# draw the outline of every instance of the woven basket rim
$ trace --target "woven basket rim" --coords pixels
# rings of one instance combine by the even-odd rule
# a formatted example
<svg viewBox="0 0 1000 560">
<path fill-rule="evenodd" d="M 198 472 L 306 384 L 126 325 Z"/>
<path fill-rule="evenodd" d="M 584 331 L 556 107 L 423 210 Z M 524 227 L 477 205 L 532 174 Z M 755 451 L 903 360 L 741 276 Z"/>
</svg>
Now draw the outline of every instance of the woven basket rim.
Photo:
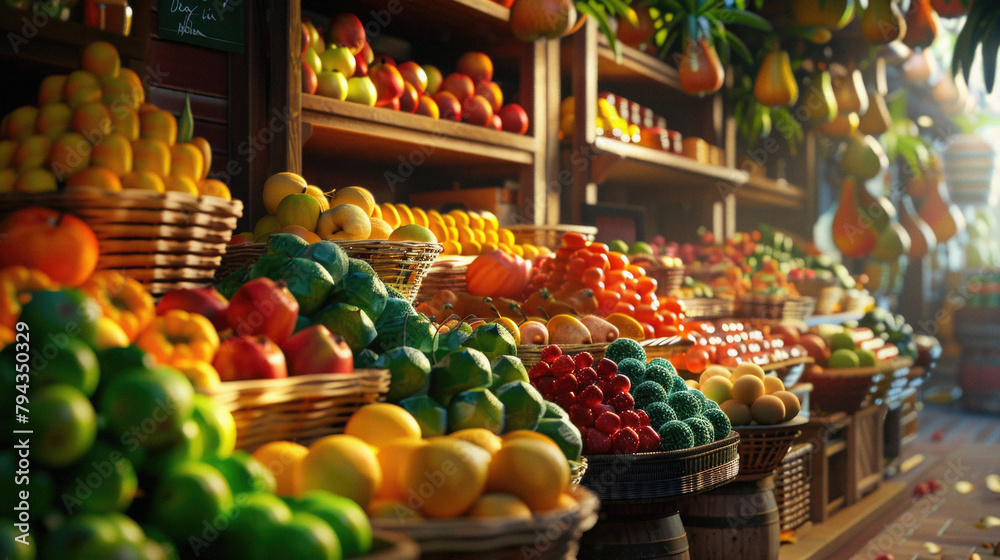
<svg viewBox="0 0 1000 560">
<path fill-rule="evenodd" d="M 781 432 L 792 429 L 796 429 L 801 426 L 806 424 L 810 420 L 805 416 L 800 414 L 790 420 L 783 423 L 771 425 L 752 425 L 732 426 L 733 430 L 739 432 L 742 436 L 745 431 L 747 435 L 769 435 L 770 432 L 777 436 Z"/>
<path fill-rule="evenodd" d="M 141 189 L 123 189 L 118 192 L 96 187 L 74 187 L 73 189 L 41 193 L 26 193 L 18 192 L 4 193 L 0 196 L 7 200 L 15 200 L 29 202 L 60 202 L 76 200 L 96 199 L 106 199 L 112 202 L 115 207 L 122 207 L 131 201 L 172 203 L 185 204 L 195 203 L 202 207 L 222 210 L 242 215 L 243 203 L 238 199 L 227 200 L 219 197 L 209 196 L 196 196 L 189 193 L 174 191 L 170 191 L 162 193 Z"/>
<path fill-rule="evenodd" d="M 910 368 L 914 362 L 912 358 L 906 357 L 898 357 L 869 367 L 849 368 L 823 368 L 821 372 L 814 372 L 810 374 L 811 376 L 833 378 L 859 378 L 872 377 L 876 375 L 890 373 L 905 368 Z"/>
<path fill-rule="evenodd" d="M 739 441 L 741 435 L 732 429 L 726 437 L 704 445 L 681 450 L 644 452 L 629 455 L 615 454 L 587 455 L 589 469 L 620 461 L 624 457 L 631 457 L 631 460 L 655 462 L 663 462 L 690 459 L 701 456 Z"/>
<path fill-rule="evenodd" d="M 388 547 L 380 550 L 374 550 L 364 557 L 367 560 L 389 560 L 412 559 L 420 558 L 420 549 L 416 542 L 403 533 L 388 530 L 378 529 L 374 529 L 372 533 L 374 544 L 386 544 Z"/>
<path fill-rule="evenodd" d="M 388 375 L 388 369 L 363 369 L 359 368 L 349 373 L 324 373 L 289 376 L 285 378 L 226 381 L 215 387 L 207 388 L 200 388 L 196 390 L 209 396 L 217 396 L 247 390 L 292 389 L 312 387 L 318 384 L 327 384 L 342 383 L 346 381 L 379 381 Z"/>
</svg>

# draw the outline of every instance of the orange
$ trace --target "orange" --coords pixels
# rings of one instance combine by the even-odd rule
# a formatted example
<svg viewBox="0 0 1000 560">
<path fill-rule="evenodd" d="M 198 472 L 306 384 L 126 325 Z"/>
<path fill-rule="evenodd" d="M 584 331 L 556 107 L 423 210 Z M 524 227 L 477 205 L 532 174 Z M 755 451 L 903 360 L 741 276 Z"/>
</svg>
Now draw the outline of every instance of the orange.
<svg viewBox="0 0 1000 560">
<path fill-rule="evenodd" d="M 461 244 L 457 241 L 453 240 L 449 240 L 442 243 L 444 249 L 442 254 L 453 255 L 462 255 L 462 248 Z"/>
<path fill-rule="evenodd" d="M 110 113 L 105 105 L 98 100 L 82 103 L 74 109 L 71 118 L 71 128 L 75 131 L 82 133 L 92 138 L 102 138 L 106 135 L 112 133 L 112 123 Z"/>
<path fill-rule="evenodd" d="M 165 193 L 165 186 L 161 177 L 153 173 L 146 171 L 132 171 L 121 178 L 123 188 L 137 189 L 142 190 L 149 190 L 160 193 Z"/>
<path fill-rule="evenodd" d="M 497 216 L 493 212 L 486 210 L 482 210 L 480 214 L 484 221 L 484 226 L 487 231 L 492 231 L 496 232 L 499 228 L 499 222 Z"/>
<path fill-rule="evenodd" d="M 474 230 L 483 230 L 485 226 L 485 222 L 482 217 L 478 212 L 472 211 L 471 210 L 467 212 L 469 219 L 469 226 Z"/>
<path fill-rule="evenodd" d="M 402 470 L 410 454 L 416 449 L 427 444 L 427 441 L 417 438 L 401 438 L 381 447 L 377 452 L 377 457 L 382 473 L 382 482 L 376 493 L 376 498 L 406 500 L 407 496 L 406 488 L 404 484 L 404 474 Z"/>
<path fill-rule="evenodd" d="M 463 210 L 455 209 L 450 211 L 447 215 L 453 218 L 456 226 L 461 226 L 470 227 L 470 217 L 468 213 Z"/>
<path fill-rule="evenodd" d="M 252 453 L 252 457 L 272 473 L 276 481 L 276 494 L 285 497 L 299 495 L 297 473 L 300 463 L 309 452 L 308 448 L 300 444 L 288 441 L 275 441 L 263 445 Z"/>
<path fill-rule="evenodd" d="M 212 155 L 210 143 L 204 138 L 199 136 L 191 138 L 190 143 L 198 148 L 202 152 L 203 170 L 202 176 L 198 179 L 206 179 L 212 164 Z"/>
<path fill-rule="evenodd" d="M 84 70 L 77 70 L 70 73 L 65 80 L 62 95 L 63 101 L 73 109 L 87 102 L 99 102 L 101 98 L 101 92 L 100 83 L 97 77 L 91 72 Z"/>
<path fill-rule="evenodd" d="M 227 200 L 232 200 L 231 192 L 227 185 L 221 181 L 214 179 L 203 179 L 198 185 L 199 192 L 201 196 L 213 196 Z"/>
<path fill-rule="evenodd" d="M 388 223 L 393 228 L 399 227 L 400 223 L 400 216 L 395 206 L 390 203 L 383 203 L 379 205 L 379 210 L 381 213 L 382 219 Z"/>
<path fill-rule="evenodd" d="M 518 497 L 526 503 L 532 511 L 546 511 L 558 507 L 561 493 L 568 488 L 570 477 L 570 469 L 565 457 L 558 447 L 548 442 L 525 438 L 516 438 L 505 442 L 502 448 L 494 455 L 489 467 L 489 474 L 486 486 L 487 491 L 509 493 Z"/>
<path fill-rule="evenodd" d="M 482 253 L 482 248 L 481 244 L 476 241 L 462 241 L 462 255 L 469 256 L 474 256 L 478 255 Z"/>
<path fill-rule="evenodd" d="M 509 245 L 513 245 L 516 243 L 514 234 L 510 229 L 501 227 L 497 230 L 499 238 L 499 242 L 505 244 Z"/>
<path fill-rule="evenodd" d="M 137 108 L 145 101 L 145 97 L 142 79 L 130 68 L 120 68 L 119 76 L 127 82 L 131 91 L 131 95 L 135 102 L 135 107 Z"/>
<path fill-rule="evenodd" d="M 205 168 L 204 161 L 204 155 L 199 147 L 191 143 L 177 143 L 170 147 L 171 159 L 171 165 L 170 167 L 172 175 L 185 177 L 197 182 L 202 180 Z"/>
<path fill-rule="evenodd" d="M 4 138 L 18 140 L 22 140 L 33 133 L 36 129 L 37 119 L 39 113 L 39 109 L 33 106 L 23 106 L 15 109 L 5 116 L 0 123 L 0 132 Z"/>
<path fill-rule="evenodd" d="M 158 140 L 145 138 L 141 138 L 132 142 L 133 158 L 133 170 L 150 172 L 162 178 L 170 174 L 171 155 L 169 146 L 165 142 Z"/>
<path fill-rule="evenodd" d="M 99 78 L 116 76 L 120 73 L 121 63 L 119 54 L 115 47 L 110 43 L 105 41 L 95 41 L 88 44 L 83 51 L 81 65 L 83 69 L 91 72 Z"/>
<path fill-rule="evenodd" d="M 60 102 L 62 99 L 62 94 L 65 84 L 67 76 L 63 74 L 53 74 L 45 77 L 42 81 L 39 87 L 38 102 L 38 107 L 42 107 L 46 104 Z"/>
<path fill-rule="evenodd" d="M 310 243 L 314 243 L 320 241 L 319 236 L 313 232 L 299 225 L 290 225 L 283 227 L 277 231 L 284 233 L 290 233 L 298 236 Z"/>
<path fill-rule="evenodd" d="M 0 140 L 0 169 L 12 167 L 15 155 L 19 145 L 17 141 L 9 139 Z"/>
<path fill-rule="evenodd" d="M 183 192 L 196 197 L 200 195 L 197 184 L 190 178 L 171 175 L 163 177 L 164 188 L 168 192 Z"/>
<path fill-rule="evenodd" d="M 553 446 L 557 449 L 559 449 L 554 440 L 544 434 L 531 430 L 521 429 L 506 433 L 500 438 L 505 445 L 509 442 L 521 439 L 525 439 L 539 441 Z"/>
<path fill-rule="evenodd" d="M 92 146 L 82 134 L 75 132 L 66 132 L 54 140 L 48 155 L 48 167 L 59 179 L 63 180 L 90 165 L 92 160 Z M 57 106 L 53 104 L 48 107 Z"/>
<path fill-rule="evenodd" d="M 43 167 L 47 160 L 52 144 L 52 140 L 44 135 L 33 134 L 22 139 L 14 158 L 15 167 L 22 173 L 29 170 Z"/>
<path fill-rule="evenodd" d="M 383 240 L 388 239 L 389 235 L 393 232 L 393 228 L 384 220 L 374 217 L 370 218 L 371 226 L 371 232 L 368 239 L 375 240 Z"/>
<path fill-rule="evenodd" d="M 351 186 L 335 191 L 329 203 L 331 208 L 344 204 L 352 204 L 361 208 L 365 212 L 366 216 L 371 216 L 375 205 L 375 199 L 371 192 L 363 187 L 357 186 Z"/>
<path fill-rule="evenodd" d="M 467 514 L 468 518 L 495 518 L 532 520 L 532 513 L 529 507 L 520 499 L 512 494 L 500 493 L 485 493 L 473 505 Z"/>
<path fill-rule="evenodd" d="M 31 169 L 20 174 L 14 184 L 14 190 L 20 192 L 29 192 L 33 193 L 46 192 L 54 192 L 58 190 L 57 180 L 54 174 L 46 169 Z"/>
<path fill-rule="evenodd" d="M 354 436 L 377 448 L 381 447 L 400 438 L 418 439 L 422 436 L 420 426 L 410 413 L 398 405 L 387 403 L 373 403 L 361 407 L 350 416 L 344 429 L 345 434 Z"/>
<path fill-rule="evenodd" d="M 429 227 L 429 220 L 428 216 L 423 209 L 415 207 L 411 208 L 410 209 L 413 216 L 413 223 L 425 227 Z"/>
<path fill-rule="evenodd" d="M 134 108 L 123 105 L 119 105 L 113 107 L 110 113 L 110 117 L 113 131 L 121 134 L 127 138 L 130 142 L 139 139 L 140 133 L 139 115 Z"/>
<path fill-rule="evenodd" d="M 484 428 L 466 428 L 450 433 L 447 437 L 459 439 L 472 443 L 484 449 L 492 455 L 496 453 L 502 446 L 502 439 L 491 431 Z"/>
<path fill-rule="evenodd" d="M 172 146 L 176 143 L 177 135 L 177 121 L 173 114 L 164 110 L 158 109 L 154 111 L 140 112 L 140 137 L 143 138 L 158 140 L 164 143 L 168 146 Z"/>
<path fill-rule="evenodd" d="M 45 105 L 41 106 L 36 117 L 35 132 L 56 139 L 69 130 L 73 111 L 68 105 L 60 102 L 53 102 Z"/>
<path fill-rule="evenodd" d="M 309 446 L 309 452 L 301 461 L 298 466 L 300 485 L 298 489 L 302 493 L 317 489 L 326 490 L 353 500 L 363 508 L 371 501 L 382 482 L 382 473 L 374 449 L 362 440 L 349 434 L 336 434 L 321 438 Z"/>
<path fill-rule="evenodd" d="M 125 135 L 118 133 L 113 133 L 104 137 L 101 141 L 93 147 L 91 159 L 93 165 L 105 167 L 121 177 L 132 171 L 133 161 L 132 143 Z"/>
<path fill-rule="evenodd" d="M 382 219 L 382 212 L 381 207 L 377 205 L 372 208 L 374 209 L 373 210 L 371 216 L 373 218 Z"/>
<path fill-rule="evenodd" d="M 427 444 L 412 451 L 402 469 L 403 485 L 407 493 L 407 505 L 426 517 L 447 518 L 459 516 L 469 509 L 479 498 L 486 486 L 487 476 L 490 469 L 490 453 L 472 443 L 444 436 L 431 439 Z"/>
<path fill-rule="evenodd" d="M 400 217 L 400 226 L 406 225 L 414 223 L 414 218 L 413 214 L 407 205 L 400 203 L 394 205 Z"/>
<path fill-rule="evenodd" d="M 12 192 L 15 190 L 18 177 L 17 172 L 12 169 L 4 169 L 0 168 L 0 193 Z"/>
</svg>

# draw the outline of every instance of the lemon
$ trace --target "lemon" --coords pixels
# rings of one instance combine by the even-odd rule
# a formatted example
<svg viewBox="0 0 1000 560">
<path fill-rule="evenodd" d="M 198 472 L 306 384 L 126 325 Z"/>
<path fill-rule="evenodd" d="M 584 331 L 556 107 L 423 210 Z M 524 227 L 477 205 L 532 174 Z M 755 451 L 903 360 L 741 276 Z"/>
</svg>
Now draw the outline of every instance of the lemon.
<svg viewBox="0 0 1000 560">
<path fill-rule="evenodd" d="M 570 479 L 570 469 L 567 461 L 561 450 L 554 443 L 525 438 L 517 438 L 504 442 L 503 446 L 494 456 L 490 464 L 486 487 L 488 492 L 500 492 L 512 494 L 524 501 L 532 511 L 544 511 L 554 509 L 559 506 L 561 493 L 568 487 Z"/>
<path fill-rule="evenodd" d="M 252 456 L 273 474 L 276 481 L 276 494 L 280 496 L 293 496 L 298 494 L 298 488 L 297 473 L 299 464 L 309 451 L 307 447 L 290 441 L 276 441 L 265 444 L 253 452 Z"/>
<path fill-rule="evenodd" d="M 349 418 L 344 429 L 345 434 L 357 437 L 373 447 L 380 448 L 399 438 L 419 439 L 421 435 L 420 427 L 412 415 L 400 406 L 388 403 L 373 403 L 361 407 Z"/>
<path fill-rule="evenodd" d="M 426 517 L 441 518 L 455 517 L 467 511 L 479 498 L 485 488 L 492 457 L 487 451 L 471 443 L 454 438 L 442 437 L 430 440 L 427 444 L 416 449 L 411 453 L 402 470 L 404 483 L 407 494 L 407 504 Z"/>
<path fill-rule="evenodd" d="M 315 232 L 322 209 L 316 198 L 307 193 L 299 193 L 286 196 L 279 204 L 276 213 L 278 221 L 282 228 L 295 225 L 302 227 L 311 232 Z"/>
<path fill-rule="evenodd" d="M 289 172 L 280 172 L 269 177 L 265 182 L 263 188 L 263 199 L 265 208 L 269 214 L 276 214 L 278 206 L 282 200 L 288 195 L 298 193 L 304 193 L 308 185 L 305 179 L 297 174 Z"/>
<path fill-rule="evenodd" d="M 317 489 L 326 490 L 353 500 L 362 507 L 366 507 L 373 497 L 382 482 L 382 473 L 374 449 L 362 440 L 354 436 L 346 434 L 334 434 L 320 439 L 309 446 L 308 453 L 299 464 L 300 492 L 306 492 Z"/>
</svg>

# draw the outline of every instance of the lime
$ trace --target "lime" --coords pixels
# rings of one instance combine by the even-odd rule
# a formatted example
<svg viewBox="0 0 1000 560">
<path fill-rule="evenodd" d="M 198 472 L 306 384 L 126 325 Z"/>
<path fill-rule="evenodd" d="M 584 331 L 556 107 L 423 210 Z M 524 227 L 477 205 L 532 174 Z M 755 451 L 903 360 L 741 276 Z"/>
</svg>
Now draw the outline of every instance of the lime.
<svg viewBox="0 0 1000 560">
<path fill-rule="evenodd" d="M 448 354 L 433 367 L 431 373 L 429 395 L 442 404 L 448 404 L 452 396 L 468 389 L 490 387 L 492 380 L 492 376 L 489 361 L 483 353 L 478 350 L 470 348 L 461 348 Z"/>
<path fill-rule="evenodd" d="M 839 332 L 834 334 L 829 338 L 828 345 L 831 351 L 831 352 L 841 349 L 855 350 L 855 344 L 853 339 L 849 333 L 845 332 Z"/>
<path fill-rule="evenodd" d="M 828 367 L 833 369 L 846 368 L 854 368 L 859 367 L 860 363 L 859 357 L 852 349 L 842 348 L 832 352 L 828 361 Z"/>
<path fill-rule="evenodd" d="M 348 260 L 348 269 L 347 273 L 352 273 L 357 272 L 366 273 L 372 275 L 376 274 L 370 263 L 362 259 L 351 257 Z"/>
<path fill-rule="evenodd" d="M 199 425 L 204 442 L 204 456 L 209 457 L 227 457 L 232 454 L 235 448 L 237 432 L 234 418 L 227 408 L 215 402 L 208 396 L 199 393 L 194 395 L 194 409 L 191 418 Z"/>
<path fill-rule="evenodd" d="M 538 424 L 536 431 L 549 437 L 559 446 L 568 460 L 574 461 L 578 461 L 581 455 L 583 446 L 581 433 L 577 427 L 567 418 L 543 418 Z"/>
<path fill-rule="evenodd" d="M 35 538 L 28 539 L 27 546 L 16 540 L 21 534 L 14 526 L 14 521 L 9 518 L 0 518 L 0 523 L 2 523 L 2 529 L 0 529 L 0 558 L 7 560 L 33 560 L 36 556 Z"/>
<path fill-rule="evenodd" d="M 624 254 L 628 253 L 629 246 L 626 242 L 620 239 L 616 239 L 608 243 L 608 250 Z"/>
<path fill-rule="evenodd" d="M 373 323 L 366 313 L 356 306 L 343 303 L 336 303 L 323 309 L 313 317 L 316 324 L 321 324 L 327 327 L 332 333 L 341 335 L 355 353 L 360 352 L 375 340 L 377 332 Z"/>
<path fill-rule="evenodd" d="M 301 257 L 306 255 L 307 251 L 310 247 L 309 242 L 297 235 L 289 233 L 282 233 L 274 232 L 267 238 L 266 247 L 266 254 L 290 257 Z"/>
<path fill-rule="evenodd" d="M 19 320 L 30 327 L 30 339 L 32 348 L 41 349 L 51 345 L 58 347 L 66 345 L 69 339 L 74 337 L 86 340 L 93 339 L 98 319 L 102 316 L 102 311 L 96 302 L 77 289 L 69 289 L 58 291 L 43 291 L 31 292 L 31 300 L 23 306 Z"/>
<path fill-rule="evenodd" d="M 561 407 L 558 404 L 545 400 L 545 411 L 543 414 L 543 418 L 569 419 L 569 414 Z"/>
<path fill-rule="evenodd" d="M 504 431 L 508 432 L 521 429 L 528 430 L 535 430 L 545 411 L 545 400 L 537 390 L 526 381 L 513 381 L 499 387 L 496 391 L 496 396 L 504 406 Z"/>
<path fill-rule="evenodd" d="M 138 368 L 149 368 L 155 366 L 155 358 L 134 344 L 123 347 L 113 347 L 97 351 L 96 355 L 99 364 L 100 378 L 96 400 L 99 400 L 100 392 L 115 378 L 120 374 L 126 371 Z"/>
<path fill-rule="evenodd" d="M 336 243 L 326 240 L 321 241 L 311 244 L 305 253 L 305 257 L 318 263 L 326 269 L 335 284 L 339 283 L 348 272 L 349 258 L 345 251 Z"/>
<path fill-rule="evenodd" d="M 654 254 L 652 247 L 647 243 L 643 241 L 635 241 L 628 249 L 627 254 L 635 255 L 636 254 Z"/>
<path fill-rule="evenodd" d="M 150 448 L 165 447 L 178 441 L 183 437 L 182 427 L 191 416 L 194 406 L 194 390 L 187 378 L 176 370 L 167 366 L 158 366 L 153 368 L 131 370 L 122 374 L 105 388 L 100 404 L 100 411 L 107 421 L 113 437 L 118 438 L 126 445 Z"/>
<path fill-rule="evenodd" d="M 451 400 L 448 407 L 448 432 L 469 428 L 484 428 L 496 434 L 504 432 L 504 404 L 488 389 L 480 387 L 458 393 Z"/>
<path fill-rule="evenodd" d="M 55 383 L 62 383 L 76 387 L 88 397 L 93 395 L 98 385 L 100 374 L 98 357 L 88 344 L 77 338 L 69 338 L 62 344 L 44 345 L 32 348 L 32 363 L 33 385 L 40 386 Z"/>
<path fill-rule="evenodd" d="M 345 559 L 366 555 L 371 551 L 373 538 L 371 525 L 368 517 L 364 510 L 353 501 L 345 497 L 321 490 L 315 490 L 307 493 L 293 504 L 294 510 L 308 512 L 321 518 L 334 530 L 340 542 Z"/>
<path fill-rule="evenodd" d="M 150 506 L 151 521 L 176 543 L 187 543 L 190 536 L 201 535 L 206 523 L 211 527 L 220 519 L 230 514 L 233 507 L 233 495 L 225 478 L 215 467 L 196 461 L 187 461 L 174 466 L 168 470 L 153 494 Z"/>
<path fill-rule="evenodd" d="M 418 395 L 401 400 L 398 404 L 414 417 L 421 429 L 421 437 L 425 439 L 444 434 L 447 429 L 447 410 L 436 401 L 427 395 Z"/>
<path fill-rule="evenodd" d="M 529 378 L 526 370 L 521 360 L 515 356 L 500 356 L 491 363 L 492 383 L 491 389 L 495 392 L 502 385 L 515 381 L 520 381 L 529 382 Z"/>
<path fill-rule="evenodd" d="M 97 425 L 95 411 L 87 397 L 77 388 L 62 384 L 53 384 L 41 388 L 32 397 L 30 422 L 25 426 L 34 431 L 31 440 L 31 455 L 43 465 L 53 467 L 65 467 L 75 462 L 91 448 L 96 438 Z"/>
<path fill-rule="evenodd" d="M 432 365 L 423 353 L 413 348 L 405 346 L 401 346 L 387 351 L 381 355 L 374 365 L 375 369 L 388 369 L 391 377 L 389 389 L 385 399 L 390 402 L 397 402 L 403 399 L 417 394 L 426 393 Z"/>
<path fill-rule="evenodd" d="M 516 341 L 506 328 L 497 323 L 483 323 L 474 329 L 471 335 L 462 345 L 468 348 L 473 348 L 482 352 L 491 362 L 502 356 L 516 356 L 517 348 Z"/>
<path fill-rule="evenodd" d="M 231 523 L 227 529 L 221 532 L 217 546 L 212 545 L 212 549 L 221 559 L 244 560 L 253 557 L 261 535 L 272 526 L 288 522 L 292 515 L 291 509 L 281 498 L 269 493 L 251 493 L 241 495 L 236 497 Z"/>
<path fill-rule="evenodd" d="M 83 513 L 66 518 L 65 522 L 52 531 L 40 546 L 40 559 L 55 558 L 74 560 L 80 560 L 98 558 L 112 558 L 113 551 L 119 546 L 128 542 L 114 522 L 106 516 L 92 513 Z"/>
<path fill-rule="evenodd" d="M 82 511 L 97 513 L 121 512 L 127 509 L 136 495 L 138 488 L 138 478 L 134 467 L 131 462 L 121 450 L 105 442 L 97 442 L 83 458 L 76 463 L 64 481 L 60 497 L 62 509 L 65 513 L 72 515 Z"/>
<path fill-rule="evenodd" d="M 860 348 L 854 351 L 858 358 L 859 367 L 871 367 L 876 365 L 877 359 L 875 354 L 873 351 L 866 349 L 860 349 Z"/>
<path fill-rule="evenodd" d="M 200 425 L 192 419 L 183 423 L 180 434 L 175 442 L 164 448 L 150 449 L 141 447 L 132 442 L 133 448 L 126 448 L 130 459 L 142 477 L 154 480 L 159 480 L 176 465 L 186 462 L 203 460 L 204 454 L 204 441 Z"/>
<path fill-rule="evenodd" d="M 233 494 L 254 493 L 258 492 L 273 493 L 277 487 L 274 475 L 265 467 L 244 450 L 237 450 L 227 457 L 223 458 L 210 458 L 205 461 L 217 469 L 225 478 Z"/>
<path fill-rule="evenodd" d="M 376 274 L 359 273 L 348 273 L 341 282 L 337 284 L 332 296 L 333 301 L 354 305 L 364 311 L 373 321 L 377 320 L 385 308 L 388 295 L 385 285 Z"/>
<path fill-rule="evenodd" d="M 280 558 L 290 560 L 340 560 L 342 556 L 341 544 L 332 528 L 322 519 L 314 514 L 303 512 L 294 512 L 289 521 L 269 527 L 259 536 L 258 545 L 251 558 L 257 560 Z"/>
<path fill-rule="evenodd" d="M 0 499 L 14 507 L 21 502 L 19 491 L 28 490 L 30 499 L 28 503 L 32 517 L 36 519 L 43 519 L 48 511 L 57 492 L 56 484 L 49 470 L 45 469 L 38 469 L 31 473 L 25 485 L 7 484 L 0 486 Z M 20 475 L 16 475 L 19 459 L 15 450 L 6 450 L 0 453 L 0 479 L 13 481 Z"/>
</svg>

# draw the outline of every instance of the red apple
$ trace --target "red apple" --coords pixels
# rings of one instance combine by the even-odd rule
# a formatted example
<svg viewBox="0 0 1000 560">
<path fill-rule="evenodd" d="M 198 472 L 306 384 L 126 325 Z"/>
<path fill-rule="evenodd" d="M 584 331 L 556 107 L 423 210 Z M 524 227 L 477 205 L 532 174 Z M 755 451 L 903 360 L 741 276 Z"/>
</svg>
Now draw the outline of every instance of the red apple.
<svg viewBox="0 0 1000 560">
<path fill-rule="evenodd" d="M 301 54 L 304 54 L 306 50 L 310 45 L 310 35 L 309 30 L 306 24 L 302 22 L 302 29 L 303 33 Z"/>
<path fill-rule="evenodd" d="M 358 54 L 364 59 L 366 65 L 370 65 L 374 60 L 374 52 L 371 47 L 369 43 L 366 42 L 362 49 Z"/>
<path fill-rule="evenodd" d="M 302 92 L 310 94 L 314 94 L 318 87 L 318 81 L 316 73 L 310 65 L 304 61 L 302 63 Z"/>
<path fill-rule="evenodd" d="M 261 336 L 233 336 L 222 341 L 213 361 L 213 365 L 218 372 L 222 381 L 229 381 L 255 379 L 271 379 L 286 378 L 288 375 L 285 357 L 278 345 L 267 337 Z"/>
<path fill-rule="evenodd" d="M 389 55 L 381 54 L 376 57 L 378 62 L 394 67 L 398 69 L 398 66 L 394 58 Z"/>
<path fill-rule="evenodd" d="M 774 336 L 782 339 L 786 348 L 799 344 L 801 334 L 796 327 L 788 325 L 779 325 L 772 326 L 771 333 Z"/>
<path fill-rule="evenodd" d="M 529 121 L 527 113 L 519 104 L 509 104 L 500 109 L 499 113 L 503 126 L 503 130 L 522 135 L 526 134 L 529 128 Z"/>
<path fill-rule="evenodd" d="M 446 91 L 441 91 L 433 96 L 433 100 L 437 103 L 439 110 L 440 118 L 447 120 L 461 121 L 462 111 L 461 103 L 457 99 L 454 94 Z"/>
<path fill-rule="evenodd" d="M 193 313 L 197 313 L 208 318 L 219 332 L 228 328 L 226 312 L 230 302 L 212 287 L 208 287 L 191 289 L 178 289 L 165 293 L 157 304 L 156 309 L 157 315 L 161 315 L 172 309 L 178 309 Z"/>
<path fill-rule="evenodd" d="M 227 244 L 230 245 L 235 245 L 254 242 L 254 240 L 241 233 L 232 236 Z"/>
<path fill-rule="evenodd" d="M 475 94 L 480 95 L 487 99 L 490 103 L 494 113 L 499 112 L 503 105 L 503 94 L 498 84 L 492 81 L 488 81 L 476 83 Z"/>
<path fill-rule="evenodd" d="M 368 76 L 369 69 L 369 65 L 367 61 L 365 61 L 361 53 L 355 55 L 355 71 L 352 77 L 364 77 Z"/>
<path fill-rule="evenodd" d="M 376 106 L 383 106 L 390 105 L 394 99 L 398 99 L 403 94 L 405 83 L 397 68 L 393 65 L 386 61 L 380 59 L 368 69 L 368 74 L 375 86 L 377 93 L 377 97 Z"/>
<path fill-rule="evenodd" d="M 473 125 L 484 126 L 492 124 L 493 111 L 489 101 L 483 97 L 476 94 L 465 99 L 462 103 L 462 120 Z"/>
<path fill-rule="evenodd" d="M 292 335 L 299 313 L 299 304 L 283 282 L 276 282 L 263 276 L 249 281 L 239 288 L 232 297 L 226 313 L 227 322 L 237 336 L 264 335 L 279 344 Z"/>
<path fill-rule="evenodd" d="M 399 98 L 394 98 L 385 103 L 375 106 L 380 106 L 386 108 L 396 111 L 401 111 L 401 97 Z"/>
<path fill-rule="evenodd" d="M 461 102 L 475 94 L 475 85 L 472 79 L 468 75 L 456 72 L 445 77 L 440 87 L 440 91 L 450 92 Z"/>
<path fill-rule="evenodd" d="M 407 61 L 397 66 L 397 67 L 405 82 L 413 85 L 418 94 L 422 95 L 427 90 L 428 76 L 422 67 L 413 61 Z"/>
<path fill-rule="evenodd" d="M 810 357 L 814 359 L 815 363 L 821 366 L 825 366 L 830 354 L 829 349 L 824 339 L 819 335 L 815 333 L 802 333 L 798 344 L 804 348 Z"/>
<path fill-rule="evenodd" d="M 427 86 L 424 93 L 434 96 L 437 93 L 443 81 L 443 76 L 440 70 L 436 67 L 432 65 L 423 65 L 422 67 L 427 77 Z"/>
<path fill-rule="evenodd" d="M 457 71 L 471 78 L 475 82 L 488 82 L 492 80 L 494 69 L 492 60 L 484 52 L 472 52 L 464 53 L 457 63 Z"/>
<path fill-rule="evenodd" d="M 353 355 L 351 349 L 343 338 L 330 332 L 324 325 L 318 324 L 306 328 L 296 333 L 280 345 L 286 359 L 290 375 L 301 375 L 317 373 L 351 373 L 353 369 Z"/>
<path fill-rule="evenodd" d="M 642 44 L 648 42 L 652 37 L 655 30 L 654 23 L 648 8 L 644 7 L 635 10 L 638 20 L 638 26 L 634 26 L 624 18 L 619 18 L 617 30 L 617 39 L 626 45 L 637 48 Z"/>
<path fill-rule="evenodd" d="M 360 19 L 352 13 L 340 13 L 333 17 L 329 24 L 325 42 L 330 45 L 342 45 L 346 46 L 351 50 L 352 54 L 359 54 L 366 44 L 366 35 L 364 27 Z"/>
<path fill-rule="evenodd" d="M 420 96 L 416 88 L 413 84 L 406 82 L 404 87 L 404 91 L 402 95 L 398 100 L 399 104 L 399 110 L 403 112 L 412 113 L 416 113 L 419 103 Z"/>
<path fill-rule="evenodd" d="M 502 120 L 498 114 L 494 113 L 491 120 L 491 127 L 497 131 L 502 131 Z"/>
<path fill-rule="evenodd" d="M 437 102 L 429 95 L 424 94 L 420 96 L 416 113 L 430 117 L 434 119 L 440 119 L 440 111 Z"/>
</svg>

